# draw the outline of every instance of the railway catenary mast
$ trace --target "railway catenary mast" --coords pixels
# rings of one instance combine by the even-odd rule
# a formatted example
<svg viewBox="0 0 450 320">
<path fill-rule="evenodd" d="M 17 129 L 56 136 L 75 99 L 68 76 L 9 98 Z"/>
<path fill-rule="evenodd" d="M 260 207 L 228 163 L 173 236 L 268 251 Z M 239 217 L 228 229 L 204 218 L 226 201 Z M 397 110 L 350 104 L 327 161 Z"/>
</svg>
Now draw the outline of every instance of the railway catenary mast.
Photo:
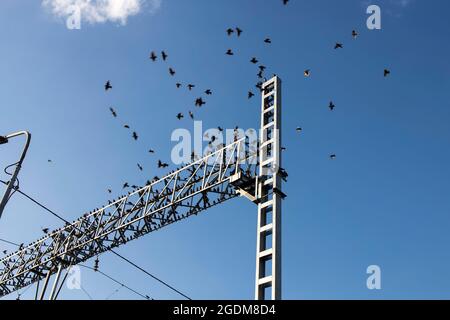
<svg viewBox="0 0 450 320">
<path fill-rule="evenodd" d="M 258 150 L 251 152 L 245 150 L 246 142 L 245 138 L 238 140 L 207 156 L 165 176 L 158 180 L 76 220 L 7 256 L 0 260 L 0 297 L 4 296 L 34 283 L 43 281 L 41 292 L 38 297 L 44 299 L 50 278 L 54 275 L 54 283 L 48 298 L 55 299 L 55 289 L 60 280 L 61 273 L 66 269 L 142 236 L 189 217 L 238 196 L 243 196 L 254 202 L 258 207 L 255 300 L 281 299 L 281 200 L 286 196 L 282 193 L 281 180 L 287 176 L 281 166 L 281 80 L 275 76 L 263 84 L 260 141 Z"/>
</svg>

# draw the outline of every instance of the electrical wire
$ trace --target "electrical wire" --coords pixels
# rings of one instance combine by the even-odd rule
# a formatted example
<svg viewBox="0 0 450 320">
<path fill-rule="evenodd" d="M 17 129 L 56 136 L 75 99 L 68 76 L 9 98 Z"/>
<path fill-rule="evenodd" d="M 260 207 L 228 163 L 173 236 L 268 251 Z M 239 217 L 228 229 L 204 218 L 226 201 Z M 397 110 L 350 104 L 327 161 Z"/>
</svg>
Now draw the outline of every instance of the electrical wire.
<svg viewBox="0 0 450 320">
<path fill-rule="evenodd" d="M 10 241 L 0 238 L 0 241 L 5 243 L 19 247 L 20 247 L 20 245 Z"/>
<path fill-rule="evenodd" d="M 168 288 L 172 290 L 185 298 L 189 300 L 193 300 L 192 299 L 164 281 L 155 276 L 149 272 L 123 256 L 111 249 L 109 251 L 115 255 L 139 270 L 153 279 L 159 282 Z M 57 218 L 61 220 L 66 223 L 70 224 L 68 221 L 44 205 L 40 203 L 36 200 L 22 191 L 18 189 L 17 188 L 17 192 L 24 196 L 34 203 L 50 213 Z M 1 183 L 6 184 L 8 184 L 4 181 L 0 180 Z M 78 230 L 81 231 L 83 230 Z"/>
<path fill-rule="evenodd" d="M 95 269 L 89 266 L 82 264 L 77 264 L 80 266 L 91 270 L 95 272 L 99 273 L 105 277 L 118 284 L 122 287 L 125 288 L 139 296 L 147 300 L 154 300 L 147 295 L 142 294 L 126 285 L 118 280 L 117 280 L 111 276 L 102 271 L 99 270 L 95 271 Z"/>
</svg>

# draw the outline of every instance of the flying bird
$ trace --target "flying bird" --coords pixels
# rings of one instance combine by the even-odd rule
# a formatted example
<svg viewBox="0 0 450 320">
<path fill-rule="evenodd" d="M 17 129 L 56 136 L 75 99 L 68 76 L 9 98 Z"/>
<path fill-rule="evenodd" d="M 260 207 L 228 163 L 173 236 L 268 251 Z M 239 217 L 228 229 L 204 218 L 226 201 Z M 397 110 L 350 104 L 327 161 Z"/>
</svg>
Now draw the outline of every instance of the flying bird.
<svg viewBox="0 0 450 320">
<path fill-rule="evenodd" d="M 332 112 L 335 108 L 335 106 L 333 102 L 331 100 L 329 104 L 329 108 Z"/>
<path fill-rule="evenodd" d="M 129 185 L 126 181 L 123 185 L 123 189 L 128 188 L 129 188 Z"/>
<path fill-rule="evenodd" d="M 204 102 L 202 98 L 200 97 L 201 98 L 197 98 L 195 102 L 195 106 L 201 107 L 205 104 L 207 103 L 205 102 Z"/>
<path fill-rule="evenodd" d="M 304 76 L 306 77 L 310 77 L 311 73 L 310 69 L 308 69 L 304 71 Z"/>
<path fill-rule="evenodd" d="M 138 140 L 138 136 L 136 132 L 133 132 L 132 136 L 134 140 Z"/>
<path fill-rule="evenodd" d="M 270 38 L 267 38 L 263 41 L 267 44 L 271 44 L 272 42 Z"/>
<path fill-rule="evenodd" d="M 138 169 L 141 171 L 143 171 L 143 167 L 138 163 L 137 162 Z"/>
<path fill-rule="evenodd" d="M 44 234 L 48 234 L 49 230 L 49 228 L 43 228 L 42 230 Z"/>
<path fill-rule="evenodd" d="M 205 91 L 206 96 L 207 95 L 212 95 L 212 90 L 208 89 Z"/>
<path fill-rule="evenodd" d="M 156 152 L 152 149 L 149 149 L 149 153 L 153 154 Z"/>
<path fill-rule="evenodd" d="M 192 111 L 189 111 L 189 115 L 191 119 L 194 119 L 194 115 Z"/>
<path fill-rule="evenodd" d="M 115 110 L 111 107 L 109 109 L 111 113 L 113 116 L 113 117 L 117 117 L 117 114 Z"/>
<path fill-rule="evenodd" d="M 248 99 L 251 99 L 254 95 L 254 93 L 250 91 L 248 93 Z"/>
<path fill-rule="evenodd" d="M 343 44 L 339 43 L 336 43 L 334 49 L 342 49 L 343 48 Z"/>
<path fill-rule="evenodd" d="M 290 0 L 282 0 L 284 5 L 287 5 L 289 1 Z"/>
<path fill-rule="evenodd" d="M 335 160 L 336 159 L 336 155 L 335 154 L 331 154 L 330 157 L 331 160 Z"/>
<path fill-rule="evenodd" d="M 157 60 L 157 56 L 153 50 L 150 55 L 150 59 L 154 62 Z"/>
<path fill-rule="evenodd" d="M 176 83 L 176 87 L 179 88 L 183 85 L 180 83 Z"/>
<path fill-rule="evenodd" d="M 230 49 L 228 49 L 226 53 L 226 55 L 233 56 L 234 54 L 232 50 Z"/>
<path fill-rule="evenodd" d="M 358 34 L 356 30 L 354 30 L 353 29 L 352 34 L 353 39 L 356 39 L 358 36 Z"/>
<path fill-rule="evenodd" d="M 163 51 L 161 52 L 163 60 L 164 61 L 166 61 L 168 57 L 168 56 L 165 51 Z"/>
<path fill-rule="evenodd" d="M 240 37 L 241 33 L 242 35 L 243 30 L 242 30 L 238 27 L 236 27 L 237 36 Z"/>
<path fill-rule="evenodd" d="M 108 80 L 105 85 L 104 88 L 105 86 L 105 91 L 107 91 L 113 88 L 112 87 L 112 86 L 110 81 Z"/>
<path fill-rule="evenodd" d="M 158 168 L 167 168 L 169 165 L 166 163 L 164 163 L 160 160 L 158 160 Z"/>
<path fill-rule="evenodd" d="M 300 133 L 300 131 L 301 133 L 303 129 L 301 127 L 297 127 L 296 130 L 296 131 Z"/>
<path fill-rule="evenodd" d="M 231 36 L 234 32 L 235 31 L 231 28 L 228 28 L 227 31 L 226 30 L 228 36 Z"/>
<path fill-rule="evenodd" d="M 126 124 L 125 123 L 124 128 L 129 129 L 130 129 L 130 126 Z"/>
<path fill-rule="evenodd" d="M 172 76 L 174 76 L 176 73 L 174 69 L 173 68 L 169 68 L 169 74 Z"/>
<path fill-rule="evenodd" d="M 386 76 L 390 75 L 391 71 L 390 73 L 390 70 L 386 69 L 384 71 L 384 77 L 388 77 Z"/>
<path fill-rule="evenodd" d="M 177 115 L 177 119 L 180 120 L 184 118 L 184 115 L 182 113 L 178 113 Z"/>
<path fill-rule="evenodd" d="M 111 189 L 107 189 L 108 193 L 110 193 L 111 195 L 112 191 Z"/>
<path fill-rule="evenodd" d="M 258 63 L 258 61 L 256 57 L 253 57 L 250 61 L 251 63 L 256 64 Z"/>
<path fill-rule="evenodd" d="M 193 91 L 191 90 L 196 86 L 192 84 L 188 84 L 188 86 L 187 86 L 189 91 Z"/>
</svg>

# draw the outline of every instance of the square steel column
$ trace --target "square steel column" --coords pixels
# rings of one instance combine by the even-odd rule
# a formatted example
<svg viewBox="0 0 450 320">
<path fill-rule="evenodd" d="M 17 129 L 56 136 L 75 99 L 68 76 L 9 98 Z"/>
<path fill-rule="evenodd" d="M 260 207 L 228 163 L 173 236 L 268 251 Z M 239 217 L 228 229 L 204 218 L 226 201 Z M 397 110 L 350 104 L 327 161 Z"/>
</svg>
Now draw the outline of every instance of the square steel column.
<svg viewBox="0 0 450 320">
<path fill-rule="evenodd" d="M 258 196 L 259 200 L 258 207 L 256 270 L 255 300 L 281 300 L 281 204 L 283 196 L 282 189 L 282 181 L 279 169 L 281 168 L 281 80 L 275 76 L 262 85 L 262 101 L 259 160 Z"/>
</svg>

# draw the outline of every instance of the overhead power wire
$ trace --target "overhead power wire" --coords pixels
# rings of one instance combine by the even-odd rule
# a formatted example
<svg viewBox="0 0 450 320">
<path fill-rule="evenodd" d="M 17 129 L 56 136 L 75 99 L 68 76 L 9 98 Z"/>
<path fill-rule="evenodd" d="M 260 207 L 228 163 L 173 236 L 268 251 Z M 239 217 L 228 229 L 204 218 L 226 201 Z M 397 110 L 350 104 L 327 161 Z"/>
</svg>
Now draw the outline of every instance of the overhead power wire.
<svg viewBox="0 0 450 320">
<path fill-rule="evenodd" d="M 160 279 L 148 271 L 139 266 L 127 258 L 126 258 L 115 251 L 111 249 L 108 250 L 115 255 L 123 260 L 150 277 L 155 280 L 159 282 L 168 288 L 189 300 L 193 300 L 192 299 L 177 289 L 170 285 L 166 282 Z M 71 223 L 65 219 L 61 216 L 56 213 L 27 194 L 17 188 L 17 192 L 18 192 L 25 197 L 34 203 L 50 213 L 57 218 L 66 223 L 69 224 Z M 6 181 L 0 180 L 1 183 L 7 185 Z"/>
</svg>

